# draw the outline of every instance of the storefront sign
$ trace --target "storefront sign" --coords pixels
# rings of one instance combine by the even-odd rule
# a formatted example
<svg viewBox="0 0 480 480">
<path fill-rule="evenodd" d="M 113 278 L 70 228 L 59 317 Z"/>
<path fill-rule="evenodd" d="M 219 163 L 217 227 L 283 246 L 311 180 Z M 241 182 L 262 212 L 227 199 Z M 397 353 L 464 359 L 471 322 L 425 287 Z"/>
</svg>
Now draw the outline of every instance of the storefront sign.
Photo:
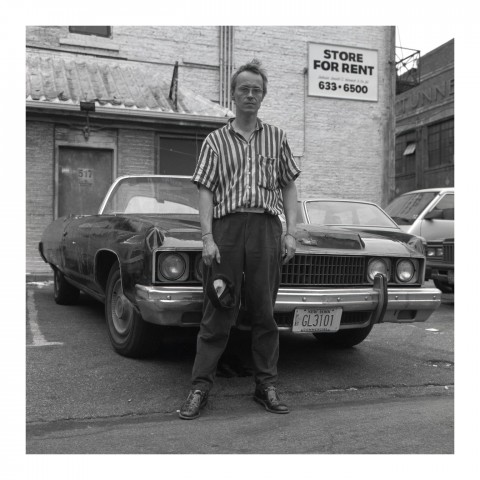
<svg viewBox="0 0 480 480">
<path fill-rule="evenodd" d="M 308 95 L 313 96 L 348 99 L 353 100 L 378 101 L 378 51 L 372 50 L 334 45 L 308 43 Z"/>
<path fill-rule="evenodd" d="M 454 95 L 454 72 L 452 70 L 428 79 L 424 81 L 418 86 L 411 89 L 396 96 L 395 110 L 397 117 L 405 115 L 417 114 L 437 107 L 441 105 L 445 108 L 446 105 L 450 103 L 453 109 Z"/>
</svg>

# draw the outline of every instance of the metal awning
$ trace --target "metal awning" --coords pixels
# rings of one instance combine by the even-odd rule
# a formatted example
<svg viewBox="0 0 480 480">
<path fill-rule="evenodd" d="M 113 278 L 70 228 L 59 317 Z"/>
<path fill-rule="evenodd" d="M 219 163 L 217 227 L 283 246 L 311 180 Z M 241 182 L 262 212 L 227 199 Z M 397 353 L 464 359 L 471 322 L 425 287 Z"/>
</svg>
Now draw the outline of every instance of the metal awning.
<svg viewBox="0 0 480 480">
<path fill-rule="evenodd" d="M 177 110 L 169 97 L 172 78 L 165 79 L 157 72 L 159 67 L 118 60 L 103 60 L 75 55 L 26 52 L 26 98 L 28 107 L 40 107 L 70 110 L 74 107 L 79 107 L 81 101 L 95 102 L 96 111 L 131 115 L 150 116 L 159 115 L 163 117 L 170 114 L 174 117 L 214 117 L 218 119 L 233 116 L 233 112 L 199 95 L 179 84 L 177 91 Z"/>
</svg>

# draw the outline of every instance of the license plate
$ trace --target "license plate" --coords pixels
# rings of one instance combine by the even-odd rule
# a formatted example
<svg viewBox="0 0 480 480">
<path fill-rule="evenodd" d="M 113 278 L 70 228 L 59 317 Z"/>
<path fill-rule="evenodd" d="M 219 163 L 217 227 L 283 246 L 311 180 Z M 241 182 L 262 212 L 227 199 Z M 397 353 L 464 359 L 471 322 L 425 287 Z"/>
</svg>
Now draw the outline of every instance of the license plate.
<svg viewBox="0 0 480 480">
<path fill-rule="evenodd" d="M 450 284 L 454 284 L 454 271 L 450 270 L 447 273 L 448 283 Z"/>
<path fill-rule="evenodd" d="M 328 332 L 335 332 L 339 330 L 342 313 L 342 308 L 329 308 L 327 309 L 296 309 L 295 312 L 292 331 L 296 333 Z"/>
</svg>

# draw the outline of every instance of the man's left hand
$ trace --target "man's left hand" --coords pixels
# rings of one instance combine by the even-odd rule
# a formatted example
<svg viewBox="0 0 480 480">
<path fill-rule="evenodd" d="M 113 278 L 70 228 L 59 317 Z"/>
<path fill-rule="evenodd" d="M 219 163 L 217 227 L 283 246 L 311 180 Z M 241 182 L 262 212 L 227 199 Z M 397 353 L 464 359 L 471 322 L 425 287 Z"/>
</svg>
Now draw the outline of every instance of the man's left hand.
<svg viewBox="0 0 480 480">
<path fill-rule="evenodd" d="M 285 264 L 289 262 L 294 256 L 296 251 L 296 238 L 289 234 L 283 236 L 282 243 L 282 259 L 283 259 L 282 263 Z"/>
</svg>

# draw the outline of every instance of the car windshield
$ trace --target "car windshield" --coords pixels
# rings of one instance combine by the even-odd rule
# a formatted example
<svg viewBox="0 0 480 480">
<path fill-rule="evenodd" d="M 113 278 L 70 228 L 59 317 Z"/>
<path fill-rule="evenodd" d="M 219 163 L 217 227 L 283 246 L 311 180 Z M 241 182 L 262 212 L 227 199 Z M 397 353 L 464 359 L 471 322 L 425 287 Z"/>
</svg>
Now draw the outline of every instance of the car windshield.
<svg viewBox="0 0 480 480">
<path fill-rule="evenodd" d="M 198 196 L 197 189 L 189 178 L 171 177 L 126 177 L 116 184 L 103 208 L 99 213 L 104 214 L 118 214 L 122 213 L 131 214 L 198 214 Z"/>
<path fill-rule="evenodd" d="M 411 225 L 418 217 L 429 203 L 434 199 L 437 194 L 434 192 L 418 192 L 416 193 L 411 193 L 403 195 L 393 200 L 385 209 L 388 214 L 400 225 Z"/>
<path fill-rule="evenodd" d="M 357 202 L 337 201 L 306 201 L 306 208 L 311 224 L 330 225 L 360 226 L 383 227 L 398 228 L 392 220 L 377 206 L 373 204 Z"/>
</svg>

